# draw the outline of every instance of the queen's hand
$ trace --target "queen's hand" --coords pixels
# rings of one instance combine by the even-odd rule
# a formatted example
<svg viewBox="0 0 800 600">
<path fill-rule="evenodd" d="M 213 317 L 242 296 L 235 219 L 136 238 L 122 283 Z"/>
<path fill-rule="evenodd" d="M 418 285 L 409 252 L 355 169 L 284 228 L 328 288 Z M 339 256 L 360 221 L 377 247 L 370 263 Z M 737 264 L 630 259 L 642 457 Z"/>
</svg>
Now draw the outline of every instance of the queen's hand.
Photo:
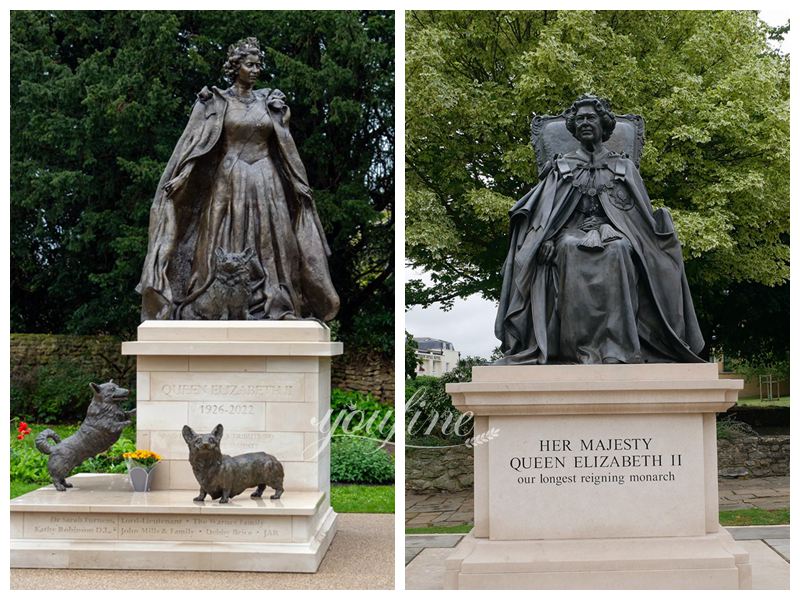
<svg viewBox="0 0 800 600">
<path fill-rule="evenodd" d="M 163 188 L 166 193 L 167 197 L 172 197 L 185 183 L 188 178 L 188 172 L 184 171 L 177 176 L 173 178 L 164 185 Z"/>
<path fill-rule="evenodd" d="M 298 196 L 309 197 L 309 198 L 313 195 L 310 187 L 302 183 L 297 182 L 294 187 L 296 193 Z"/>
</svg>

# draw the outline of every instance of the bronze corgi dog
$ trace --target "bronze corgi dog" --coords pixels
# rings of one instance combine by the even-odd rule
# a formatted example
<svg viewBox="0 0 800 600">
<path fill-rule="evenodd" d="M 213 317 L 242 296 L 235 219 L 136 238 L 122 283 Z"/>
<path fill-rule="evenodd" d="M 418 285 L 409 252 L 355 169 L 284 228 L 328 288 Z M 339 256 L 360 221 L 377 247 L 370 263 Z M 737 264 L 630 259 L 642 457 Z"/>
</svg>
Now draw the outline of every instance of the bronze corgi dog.
<svg viewBox="0 0 800 600">
<path fill-rule="evenodd" d="M 119 438 L 125 427 L 131 424 L 129 417 L 136 410 L 124 411 L 119 404 L 128 398 L 129 391 L 116 385 L 113 381 L 99 385 L 90 383 L 94 396 L 88 409 L 86 417 L 76 432 L 62 441 L 54 431 L 46 429 L 37 436 L 35 443 L 38 450 L 49 456 L 47 468 L 55 488 L 59 491 L 64 491 L 73 485 L 64 481 L 70 472 L 84 461 L 110 448 Z M 52 446 L 49 442 L 50 438 L 54 441 Z"/>
<path fill-rule="evenodd" d="M 252 293 L 250 286 L 250 270 L 254 251 L 249 247 L 239 253 L 227 252 L 218 247 L 214 254 L 215 260 L 214 275 L 206 285 L 181 302 L 176 312 L 176 318 L 186 320 L 202 319 L 207 320 L 248 320 L 249 304 Z"/>
<path fill-rule="evenodd" d="M 189 458 L 195 477 L 200 485 L 200 492 L 194 501 L 204 501 L 207 494 L 213 499 L 220 498 L 220 503 L 227 503 L 230 498 L 242 493 L 245 489 L 257 486 L 256 491 L 251 494 L 251 498 L 260 498 L 267 485 L 276 491 L 269 499 L 279 499 L 283 492 L 284 467 L 274 456 L 261 452 L 248 453 L 232 457 L 221 453 L 219 444 L 223 433 L 223 427 L 220 423 L 208 434 L 197 434 L 186 424 L 181 432 L 189 448 Z"/>
</svg>

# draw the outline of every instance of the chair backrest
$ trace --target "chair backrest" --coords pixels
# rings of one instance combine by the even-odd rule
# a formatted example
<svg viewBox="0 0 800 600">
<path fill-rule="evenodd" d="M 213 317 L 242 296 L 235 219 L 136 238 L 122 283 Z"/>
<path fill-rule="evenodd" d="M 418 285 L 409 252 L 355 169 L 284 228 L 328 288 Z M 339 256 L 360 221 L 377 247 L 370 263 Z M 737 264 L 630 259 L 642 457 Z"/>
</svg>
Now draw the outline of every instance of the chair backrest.
<svg viewBox="0 0 800 600">
<path fill-rule="evenodd" d="M 578 149 L 580 144 L 566 128 L 566 118 L 563 113 L 557 116 L 542 115 L 533 117 L 531 127 L 531 139 L 537 162 L 540 178 L 544 172 L 546 165 L 556 154 L 564 154 Z M 630 158 L 638 170 L 644 141 L 644 120 L 639 114 L 616 115 L 616 126 L 609 140 L 604 145 L 611 150 L 625 155 Z"/>
</svg>

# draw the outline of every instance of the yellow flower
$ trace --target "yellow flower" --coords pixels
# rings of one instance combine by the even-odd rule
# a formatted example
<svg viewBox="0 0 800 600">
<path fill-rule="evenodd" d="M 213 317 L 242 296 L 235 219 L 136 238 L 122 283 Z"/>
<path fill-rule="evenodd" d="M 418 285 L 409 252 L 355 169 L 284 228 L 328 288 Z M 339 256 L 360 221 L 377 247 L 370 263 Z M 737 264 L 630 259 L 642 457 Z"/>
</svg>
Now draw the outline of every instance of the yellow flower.
<svg viewBox="0 0 800 600">
<path fill-rule="evenodd" d="M 162 457 L 158 454 L 149 450 L 137 449 L 136 451 L 123 453 L 123 458 L 149 464 L 154 464 L 161 461 Z"/>
</svg>

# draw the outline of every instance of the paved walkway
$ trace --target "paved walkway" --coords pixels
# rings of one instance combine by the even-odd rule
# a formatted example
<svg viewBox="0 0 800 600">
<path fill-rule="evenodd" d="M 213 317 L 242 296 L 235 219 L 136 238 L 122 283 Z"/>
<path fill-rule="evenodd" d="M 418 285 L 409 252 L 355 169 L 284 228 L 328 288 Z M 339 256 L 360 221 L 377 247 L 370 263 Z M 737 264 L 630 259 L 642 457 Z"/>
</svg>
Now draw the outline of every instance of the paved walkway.
<svg viewBox="0 0 800 600">
<path fill-rule="evenodd" d="M 11 569 L 10 588 L 27 590 L 38 589 L 62 590 L 67 589 L 111 589 L 160 590 L 189 589 L 204 590 L 242 590 L 247 589 L 270 590 L 297 589 L 394 589 L 394 514 L 339 514 L 339 528 L 317 574 L 283 573 L 176 571 L 70 570 L 52 569 Z"/>
<path fill-rule="evenodd" d="M 768 527 L 731 527 L 727 528 L 742 548 L 749 553 L 753 576 L 753 590 L 788 590 L 790 578 L 789 555 L 789 526 L 770 526 Z M 463 535 L 408 535 L 406 539 L 406 557 L 405 586 L 406 590 L 423 589 L 442 589 L 445 570 L 445 559 L 453 552 L 453 548 L 461 539 Z"/>
<path fill-rule="evenodd" d="M 770 510 L 789 507 L 789 476 L 747 479 L 719 479 L 719 494 L 720 510 L 736 510 L 752 508 L 758 508 Z"/>
<path fill-rule="evenodd" d="M 406 502 L 405 523 L 407 528 L 447 527 L 468 524 L 472 524 L 474 507 L 473 502 L 473 493 L 470 489 L 461 492 L 421 494 L 410 492 L 406 492 Z M 747 479 L 719 479 L 719 492 L 720 510 L 736 510 L 752 508 L 770 509 L 789 508 L 789 476 Z"/>
</svg>

